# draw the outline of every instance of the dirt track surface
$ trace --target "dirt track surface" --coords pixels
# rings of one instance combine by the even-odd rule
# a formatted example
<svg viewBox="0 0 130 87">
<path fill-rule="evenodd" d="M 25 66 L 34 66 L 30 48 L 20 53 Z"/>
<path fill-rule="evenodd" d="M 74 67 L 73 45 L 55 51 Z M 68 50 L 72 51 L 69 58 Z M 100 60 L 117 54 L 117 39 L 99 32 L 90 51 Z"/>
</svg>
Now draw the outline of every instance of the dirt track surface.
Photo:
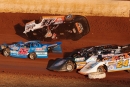
<svg viewBox="0 0 130 87">
<path fill-rule="evenodd" d="M 26 59 L 22 59 L 9 57 L 5 57 L 2 55 L 0 55 L 0 70 L 1 74 L 0 75 L 0 79 L 4 79 L 0 82 L 4 84 L 0 86 L 9 86 L 7 85 L 13 86 L 17 86 L 19 85 L 24 87 L 25 86 L 43 86 L 42 84 L 47 87 L 50 86 L 50 87 L 54 86 L 58 87 L 59 86 L 55 84 L 58 83 L 61 85 L 64 84 L 71 84 L 69 85 L 63 85 L 63 86 L 67 87 L 67 86 L 71 87 L 75 87 L 79 85 L 83 87 L 84 86 L 95 86 L 93 87 L 102 86 L 106 86 L 110 87 L 115 85 L 119 87 L 124 86 L 129 86 L 130 84 L 130 74 L 124 71 L 120 72 L 107 73 L 107 77 L 105 79 L 101 80 L 90 80 L 86 77 L 77 73 L 76 71 L 70 72 L 72 73 L 64 72 L 58 72 L 48 71 L 46 68 L 50 60 L 58 58 L 62 58 L 65 54 L 74 50 L 75 49 L 90 46 L 100 45 L 107 44 L 116 44 L 121 45 L 130 44 L 130 20 L 129 18 L 107 17 L 89 17 L 91 16 L 87 17 L 90 25 L 90 33 L 79 40 L 78 41 L 66 40 L 59 40 L 62 41 L 62 47 L 63 53 L 61 54 L 57 54 L 49 53 L 49 58 L 45 59 L 38 59 L 34 60 Z M 5 43 L 3 42 L 10 43 L 20 41 L 27 41 L 27 40 L 26 36 L 21 32 L 23 32 L 25 23 L 30 20 L 39 19 L 39 17 L 43 15 L 41 14 L 23 14 L 15 13 L 17 14 L 5 13 L 1 13 L 0 16 L 0 24 L 1 26 L 0 31 L 0 35 L 1 39 L 0 40 L 0 44 Z M 53 78 L 49 80 L 47 84 L 45 81 L 45 79 L 42 83 L 43 78 Z M 32 84 L 34 79 L 38 81 L 37 84 Z M 9 82 L 13 81 L 15 83 L 13 84 L 9 83 Z M 52 83 L 53 85 L 48 85 L 51 81 Z M 12 80 L 8 80 L 7 83 L 6 80 L 12 78 Z M 76 83 L 72 85 L 70 82 L 74 83 Z M 37 85 L 39 81 L 40 85 Z M 52 43 L 56 42 L 57 41 L 53 41 Z M 25 80 L 28 78 L 28 81 Z M 58 81 L 55 83 L 56 82 L 54 80 Z M 62 83 L 59 82 L 63 81 L 62 82 Z M 29 82 L 31 83 L 26 83 Z"/>
</svg>

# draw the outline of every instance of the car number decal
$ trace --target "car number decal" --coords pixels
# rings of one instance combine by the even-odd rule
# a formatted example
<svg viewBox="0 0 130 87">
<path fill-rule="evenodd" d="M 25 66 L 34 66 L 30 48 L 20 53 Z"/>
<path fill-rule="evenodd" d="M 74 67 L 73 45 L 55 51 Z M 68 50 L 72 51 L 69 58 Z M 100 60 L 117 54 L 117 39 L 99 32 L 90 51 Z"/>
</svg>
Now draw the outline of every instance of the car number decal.
<svg viewBox="0 0 130 87">
<path fill-rule="evenodd" d="M 27 55 L 29 49 L 27 48 L 20 48 L 19 52 L 17 53 L 23 55 Z"/>
<path fill-rule="evenodd" d="M 129 59 L 125 59 L 127 60 L 122 61 L 124 60 L 120 60 L 117 62 L 117 66 L 115 67 L 120 68 L 124 67 L 122 66 L 127 67 L 129 63 Z"/>
</svg>

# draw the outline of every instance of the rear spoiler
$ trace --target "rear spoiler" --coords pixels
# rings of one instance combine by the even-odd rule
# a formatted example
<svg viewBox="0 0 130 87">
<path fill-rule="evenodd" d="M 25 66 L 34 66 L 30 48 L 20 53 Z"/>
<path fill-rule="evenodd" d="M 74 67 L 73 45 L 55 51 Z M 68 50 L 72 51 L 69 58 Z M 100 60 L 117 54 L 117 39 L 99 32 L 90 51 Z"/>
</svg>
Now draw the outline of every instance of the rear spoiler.
<svg viewBox="0 0 130 87">
<path fill-rule="evenodd" d="M 53 53 L 62 53 L 62 49 L 61 46 L 62 42 L 56 42 L 55 44 L 51 44 L 47 46 L 50 47 Z"/>
</svg>

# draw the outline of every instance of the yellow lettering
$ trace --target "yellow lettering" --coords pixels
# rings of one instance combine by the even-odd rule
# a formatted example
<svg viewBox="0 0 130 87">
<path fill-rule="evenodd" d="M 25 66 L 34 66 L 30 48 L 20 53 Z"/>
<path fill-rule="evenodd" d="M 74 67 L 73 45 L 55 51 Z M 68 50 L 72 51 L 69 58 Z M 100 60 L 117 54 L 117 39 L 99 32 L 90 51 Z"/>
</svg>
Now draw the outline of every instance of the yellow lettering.
<svg viewBox="0 0 130 87">
<path fill-rule="evenodd" d="M 117 66 L 115 67 L 119 68 L 122 68 L 122 66 L 127 67 L 129 63 L 129 60 L 128 59 L 124 61 L 122 60 L 121 60 L 117 62 Z"/>
<path fill-rule="evenodd" d="M 126 59 L 123 63 L 123 66 L 127 67 L 129 62 L 128 58 L 127 61 Z"/>
<path fill-rule="evenodd" d="M 121 68 L 123 65 L 123 61 L 121 60 L 117 62 L 117 68 Z"/>
</svg>

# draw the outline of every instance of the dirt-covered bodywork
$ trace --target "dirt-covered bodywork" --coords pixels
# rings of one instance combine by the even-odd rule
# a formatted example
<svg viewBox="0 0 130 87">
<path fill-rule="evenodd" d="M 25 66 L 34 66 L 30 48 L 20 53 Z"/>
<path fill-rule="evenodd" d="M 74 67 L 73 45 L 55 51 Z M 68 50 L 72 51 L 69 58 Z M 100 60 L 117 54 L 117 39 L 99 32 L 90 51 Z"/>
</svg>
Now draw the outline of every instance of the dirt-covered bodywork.
<svg viewBox="0 0 130 87">
<path fill-rule="evenodd" d="M 103 60 L 90 62 L 84 66 L 79 72 L 80 74 L 87 75 L 90 73 L 99 72 L 112 72 L 117 71 L 128 70 L 129 73 L 130 71 L 130 52 L 126 53 L 122 53 L 116 54 L 102 55 L 102 59 Z"/>
<path fill-rule="evenodd" d="M 29 39 L 42 40 L 52 40 L 65 38 L 67 39 L 78 40 L 84 36 L 85 35 L 89 33 L 90 29 L 88 21 L 86 18 L 86 17 L 79 15 L 67 15 L 63 16 L 45 16 L 41 17 L 38 23 L 35 23 L 38 21 L 34 20 L 30 22 L 26 23 L 25 27 L 25 31 L 23 33 L 27 34 L 26 35 Z"/>
<path fill-rule="evenodd" d="M 130 46 L 128 45 L 121 46 L 117 45 L 102 45 L 100 46 L 96 46 L 88 47 L 77 50 L 73 52 L 72 53 L 69 57 L 65 58 L 60 58 L 55 61 L 50 67 L 48 67 L 49 70 L 58 71 L 66 71 L 70 72 L 74 70 L 75 69 L 82 69 L 87 63 L 95 61 L 94 62 L 96 61 L 98 57 L 101 59 L 102 59 L 101 56 L 102 55 L 105 55 L 103 56 L 110 54 L 116 54 L 129 51 L 128 49 L 130 49 Z M 101 54 L 100 56 L 99 53 Z"/>
<path fill-rule="evenodd" d="M 17 58 L 28 58 L 32 59 L 41 58 L 48 58 L 48 52 L 50 52 L 50 51 L 54 53 L 62 53 L 61 44 L 61 42 L 58 42 L 51 44 L 48 43 L 48 44 L 41 43 L 40 41 L 29 41 L 25 42 L 19 41 L 20 42 L 16 42 L 11 44 L 5 44 L 5 43 L 1 45 L 0 46 L 1 51 L 3 55 L 7 57 L 7 56 L 11 56 Z"/>
</svg>

